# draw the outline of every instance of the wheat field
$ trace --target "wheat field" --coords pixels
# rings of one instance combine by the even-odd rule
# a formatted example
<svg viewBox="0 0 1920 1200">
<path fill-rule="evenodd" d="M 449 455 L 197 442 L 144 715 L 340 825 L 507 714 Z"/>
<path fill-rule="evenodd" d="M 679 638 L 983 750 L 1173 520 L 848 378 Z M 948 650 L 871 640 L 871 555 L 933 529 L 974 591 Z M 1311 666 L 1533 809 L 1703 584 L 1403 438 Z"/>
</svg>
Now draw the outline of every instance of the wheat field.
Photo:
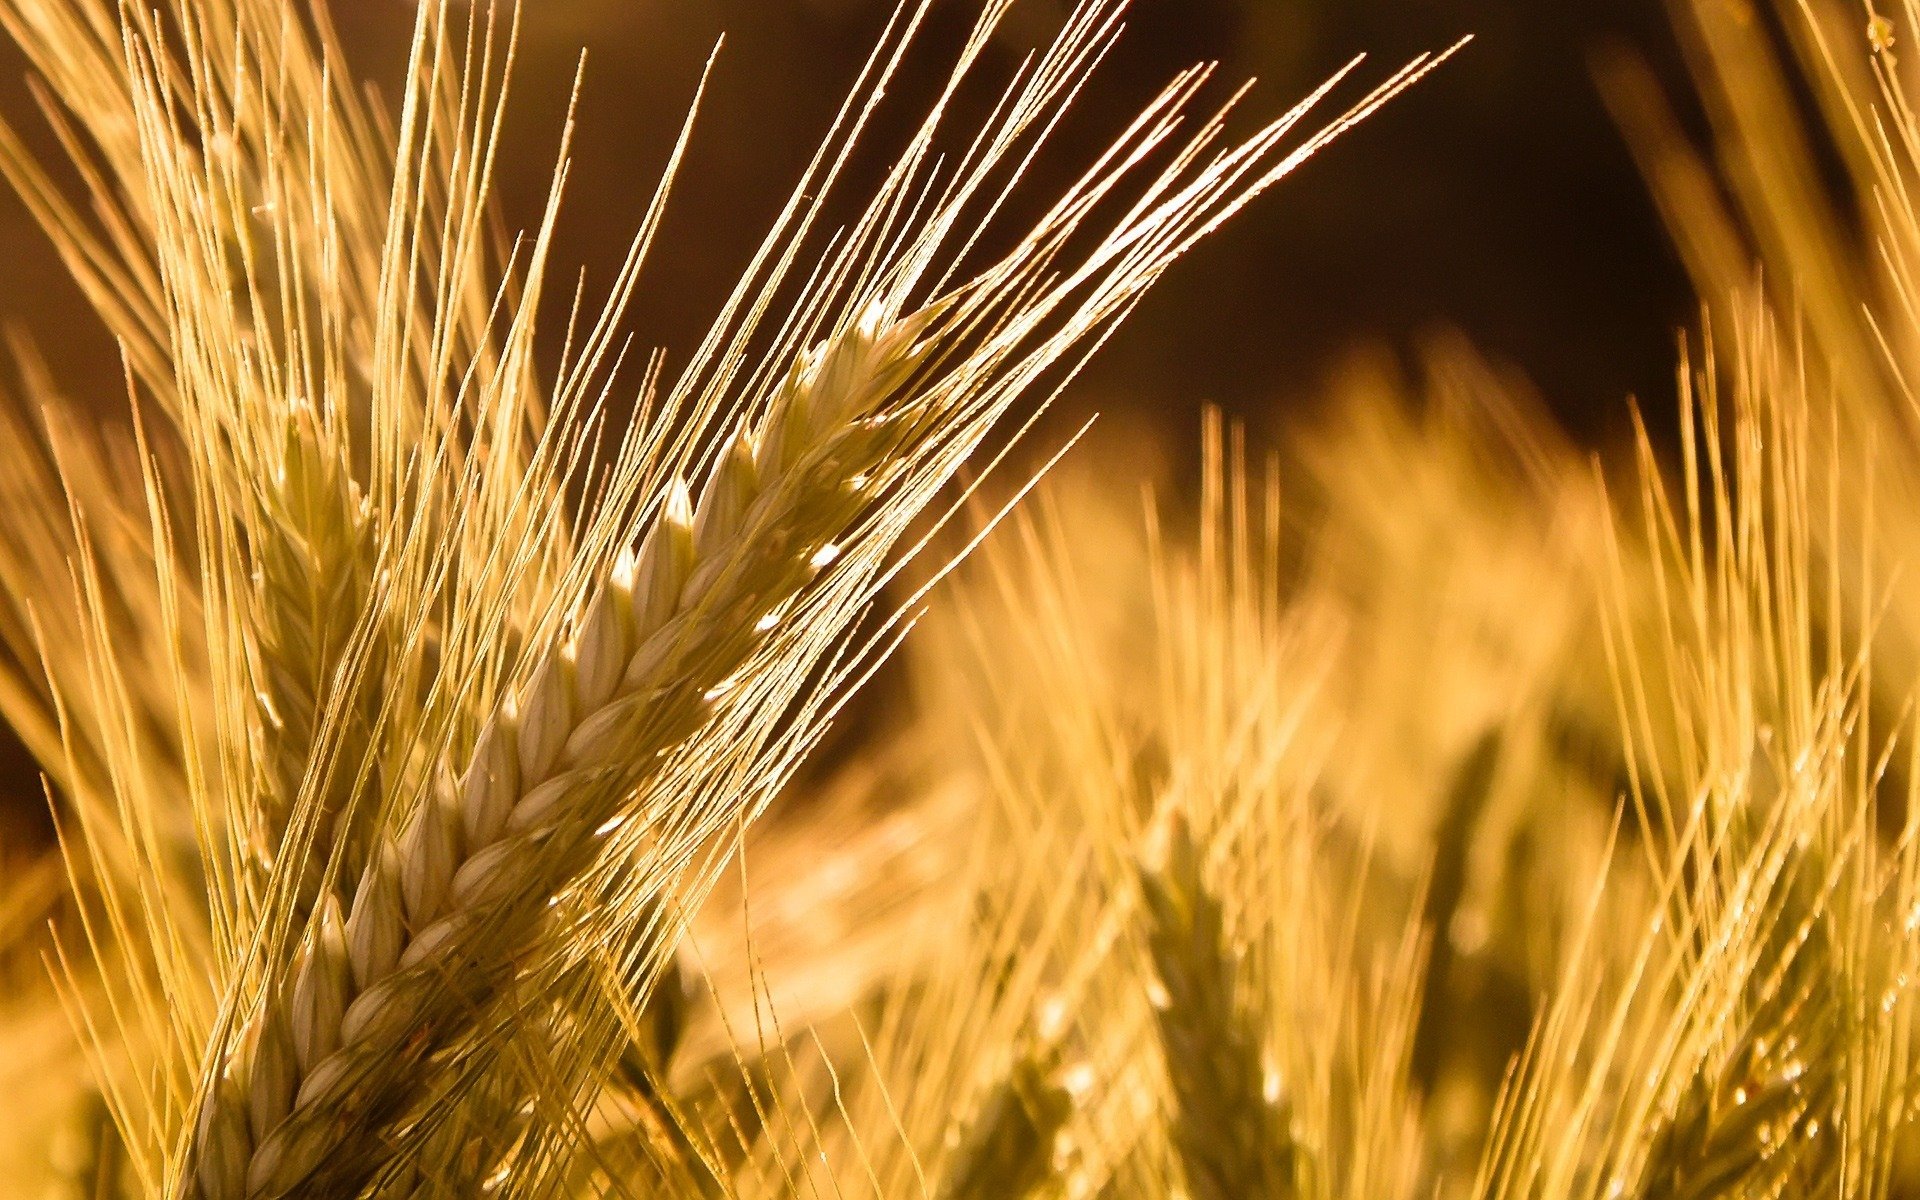
<svg viewBox="0 0 1920 1200">
<path fill-rule="evenodd" d="M 32 66 L 39 110 L 0 113 L 0 170 L 119 350 L 118 395 L 75 397 L 37 351 L 59 328 L 14 330 L 0 380 L 0 716 L 34 759 L 55 847 L 0 846 L 0 1196 L 29 1198 L 860 1197 L 954 1200 L 1704 1200 L 1920 1198 L 1920 476 L 1920 81 L 1917 1 L 1683 0 L 1674 6 L 1712 138 L 1691 137 L 1665 88 L 1629 53 L 1598 56 L 1595 73 L 1698 293 L 1697 321 L 1673 333 L 1677 420 L 1596 452 L 1572 441 L 1525 379 L 1456 336 L 1431 338 L 1410 371 L 1360 361 L 1270 438 L 1214 411 L 1152 472 L 1084 428 L 1083 368 L 1178 262 L 1336 139 L 1363 139 L 1382 106 L 1416 122 L 1427 77 L 1475 70 L 1461 44 L 1383 67 L 1361 60 L 1275 113 L 1214 66 L 1182 71 L 1092 150 L 1071 118 L 1127 34 L 1127 0 L 1079 0 L 1051 43 L 1006 71 L 986 50 L 1015 0 L 900 0 L 828 131 L 697 345 L 645 350 L 625 325 L 699 126 L 692 111 L 654 192 L 631 198 L 629 244 L 603 247 L 604 305 L 558 260 L 578 108 L 552 130 L 549 200 L 531 228 L 509 227 L 497 191 L 521 18 L 512 6 L 421 2 L 399 94 L 364 87 L 322 0 L 0 0 L 0 24 Z M 930 35 L 933 10 L 965 12 L 963 38 Z"/>
</svg>

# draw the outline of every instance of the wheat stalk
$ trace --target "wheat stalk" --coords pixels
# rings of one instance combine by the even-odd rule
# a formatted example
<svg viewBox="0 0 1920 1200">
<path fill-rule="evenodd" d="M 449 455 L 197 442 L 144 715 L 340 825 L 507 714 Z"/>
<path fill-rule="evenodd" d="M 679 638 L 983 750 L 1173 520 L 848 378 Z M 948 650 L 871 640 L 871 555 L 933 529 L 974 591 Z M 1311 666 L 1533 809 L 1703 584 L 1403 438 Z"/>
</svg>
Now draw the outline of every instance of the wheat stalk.
<svg viewBox="0 0 1920 1200">
<path fill-rule="evenodd" d="M 328 901 L 286 990 L 262 1007 L 203 1113 L 186 1166 L 205 1197 L 280 1196 L 300 1187 L 346 1195 L 380 1172 L 388 1155 L 372 1132 L 402 1104 L 416 1063 L 455 1039 L 484 998 L 496 991 L 553 898 L 590 863 L 598 845 L 593 832 L 614 816 L 645 773 L 698 727 L 718 689 L 766 636 L 762 619 L 795 595 L 867 502 L 866 487 L 926 411 L 900 392 L 928 351 L 920 342 L 933 310 L 888 323 L 877 306 L 818 355 L 802 356 L 760 430 L 739 434 L 694 503 L 683 487 L 668 499 L 640 551 L 610 577 L 581 615 L 574 637 L 548 654 L 482 732 L 464 770 L 450 768 L 398 837 L 379 847 L 344 916 Z"/>
<path fill-rule="evenodd" d="M 1292 1197 L 1297 1148 L 1291 1135 L 1289 1107 L 1270 1089 L 1262 1030 L 1238 996 L 1240 956 L 1231 944 L 1221 903 L 1203 877 L 1202 853 L 1187 822 L 1178 816 L 1170 823 L 1163 862 L 1139 869 L 1146 946 L 1153 975 L 1152 1005 L 1172 1102 L 1170 1138 L 1193 1200 L 1233 1200 Z"/>
<path fill-rule="evenodd" d="M 670 1082 L 690 1016 L 694 978 L 681 955 L 668 959 L 658 979 L 632 982 L 601 978 L 588 985 L 615 1010 L 624 1041 L 611 1080 L 613 1128 L 596 1136 L 592 1151 L 574 1165 L 571 1193 L 588 1195 L 595 1179 L 618 1171 L 645 1170 L 672 1182 L 673 1194 L 716 1196 L 727 1194 L 720 1182 L 723 1170 Z M 656 942 L 673 940 L 673 934 L 655 934 Z M 629 997 L 643 996 L 637 1007 Z"/>
</svg>

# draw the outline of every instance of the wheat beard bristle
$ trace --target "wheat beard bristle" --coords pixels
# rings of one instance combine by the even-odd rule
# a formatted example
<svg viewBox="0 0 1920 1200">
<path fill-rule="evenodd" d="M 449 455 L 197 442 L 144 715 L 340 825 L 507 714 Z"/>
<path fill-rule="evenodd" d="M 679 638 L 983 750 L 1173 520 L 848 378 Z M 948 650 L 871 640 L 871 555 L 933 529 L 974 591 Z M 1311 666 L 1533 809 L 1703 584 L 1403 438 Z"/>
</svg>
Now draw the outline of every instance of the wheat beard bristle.
<svg viewBox="0 0 1920 1200">
<path fill-rule="evenodd" d="M 1673 1111 L 1658 1121 L 1634 1189 L 1620 1191 L 1643 1200 L 1755 1195 L 1837 1195 L 1839 1137 L 1835 1109 L 1840 1100 L 1837 1065 L 1846 1059 L 1841 1014 L 1832 999 L 1851 990 L 1839 977 L 1817 901 L 1803 897 L 1803 875 L 1789 871 L 1778 886 L 1790 899 L 1780 920 L 1773 936 L 1784 939 L 1778 979 L 1764 981 L 1756 1008 L 1723 1065 L 1707 1067 L 1688 1081 Z M 1761 961 L 1772 966 L 1775 956 L 1765 955 Z"/>
<path fill-rule="evenodd" d="M 818 354 L 802 356 L 755 437 L 743 431 L 722 457 L 695 505 L 684 486 L 675 485 L 639 552 L 623 559 L 580 613 L 571 638 L 553 648 L 484 728 L 464 769 L 443 767 L 438 785 L 399 834 L 375 849 L 344 914 L 332 897 L 324 897 L 296 965 L 253 1015 L 203 1106 L 183 1172 L 206 1200 L 304 1195 L 351 1196 L 386 1169 L 396 1153 L 381 1127 L 404 1112 L 421 1061 L 455 1042 L 506 977 L 555 896 L 592 862 L 595 836 L 663 757 L 697 730 L 711 707 L 706 695 L 746 661 L 767 636 L 760 619 L 793 597 L 812 576 L 817 553 L 845 531 L 867 507 L 862 481 L 885 471 L 912 423 L 925 415 L 903 389 L 928 352 L 921 342 L 935 308 L 886 324 L 877 305 Z"/>
<path fill-rule="evenodd" d="M 1819 1181 L 1803 1191 L 1790 1187 L 1787 1194 L 1824 1195 L 1834 1180 L 1815 1163 L 1799 1161 L 1794 1145 L 1819 1135 L 1820 1120 L 1830 1115 L 1831 1097 L 1825 1092 L 1832 1065 L 1818 1060 L 1807 1066 L 1799 1047 L 1788 1044 L 1787 1063 L 1776 1062 L 1749 1041 L 1726 1072 L 1694 1078 L 1682 1096 L 1677 1111 L 1659 1124 L 1634 1194 L 1644 1200 L 1778 1194 L 1796 1172 L 1809 1172 Z M 1807 1055 L 1816 1061 L 1824 1047 Z"/>
</svg>

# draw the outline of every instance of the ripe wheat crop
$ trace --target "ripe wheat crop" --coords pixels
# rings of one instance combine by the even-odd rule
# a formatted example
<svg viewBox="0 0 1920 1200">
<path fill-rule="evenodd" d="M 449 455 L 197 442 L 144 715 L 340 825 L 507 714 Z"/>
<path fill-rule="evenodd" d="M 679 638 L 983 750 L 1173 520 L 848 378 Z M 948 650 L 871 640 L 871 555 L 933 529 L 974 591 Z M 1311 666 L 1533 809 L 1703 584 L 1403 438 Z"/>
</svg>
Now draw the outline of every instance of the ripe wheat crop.
<svg viewBox="0 0 1920 1200">
<path fill-rule="evenodd" d="M 1900 52 L 1920 13 L 1781 0 L 1776 22 L 1720 0 L 1680 6 L 1717 145 L 1689 146 L 1643 70 L 1616 55 L 1598 73 L 1699 287 L 1702 319 L 1677 350 L 1678 430 L 1587 459 L 1519 379 L 1454 339 L 1436 338 L 1410 371 L 1362 363 L 1268 447 L 1217 414 L 1201 425 L 1199 479 L 1137 478 L 1093 436 L 1030 449 L 1042 409 L 1081 411 L 1080 369 L 1175 263 L 1271 186 L 1441 65 L 1449 50 L 1371 77 L 1359 62 L 1265 124 L 1204 65 L 1180 74 L 1083 164 L 1055 136 L 1125 30 L 1126 0 L 1080 0 L 1051 42 L 995 77 L 1009 0 L 903 0 L 700 344 L 635 355 L 627 324 L 700 124 L 700 96 L 596 303 L 556 294 L 573 126 L 556 130 L 550 194 L 528 230 L 511 229 L 495 190 L 519 30 L 511 8 L 421 3 L 399 93 L 364 90 L 323 4 L 294 0 L 0 0 L 39 97 L 63 160 L 37 160 L 16 124 L 0 124 L 0 169 L 121 351 L 124 396 L 69 398 L 22 331 L 9 338 L 0 430 L 0 713 L 39 766 L 58 850 L 0 854 L 0 1190 L 25 1197 L 308 1198 L 533 1196 L 1607 1200 L 1920 1197 L 1920 729 L 1914 728 L 1920 613 L 1913 573 L 1918 124 Z M 848 723 L 848 702 L 883 673 L 891 712 Z M 1032 165 L 1066 158 L 1073 183 L 1037 196 Z"/>
</svg>

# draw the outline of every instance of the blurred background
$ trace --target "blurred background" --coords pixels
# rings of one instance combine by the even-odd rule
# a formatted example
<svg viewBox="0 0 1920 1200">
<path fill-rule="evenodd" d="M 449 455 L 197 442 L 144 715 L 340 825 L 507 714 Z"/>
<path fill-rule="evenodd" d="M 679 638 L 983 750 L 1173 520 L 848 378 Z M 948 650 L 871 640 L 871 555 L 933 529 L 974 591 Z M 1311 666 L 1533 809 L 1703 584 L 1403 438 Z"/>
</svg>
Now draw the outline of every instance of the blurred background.
<svg viewBox="0 0 1920 1200">
<path fill-rule="evenodd" d="M 1691 316 L 1688 286 L 1593 81 L 1589 56 L 1604 46 L 1628 46 L 1681 94 L 1683 63 L 1661 0 L 1549 3 L 1538 0 L 1135 0 L 1129 31 L 1054 156 L 1063 171 L 1080 164 L 1175 71 L 1197 60 L 1220 59 L 1226 81 L 1258 76 L 1246 115 L 1275 115 L 1356 54 L 1369 54 L 1363 81 L 1470 33 L 1476 40 L 1459 59 L 1304 168 L 1178 268 L 1078 384 L 1067 405 L 1074 419 L 1099 409 L 1191 438 L 1200 406 L 1216 402 L 1260 427 L 1313 404 L 1329 373 L 1361 347 L 1403 354 L 1429 332 L 1450 326 L 1531 378 L 1572 433 L 1592 445 L 1618 436 L 1632 395 L 1658 413 L 1669 405 L 1675 333 Z M 556 265 L 584 270 L 589 296 L 606 286 L 650 194 L 711 52 L 724 36 L 689 159 L 629 323 L 638 345 L 665 347 L 683 362 L 812 153 L 894 0 L 527 0 L 498 197 L 510 230 L 537 222 L 582 51 L 586 54 L 578 133 Z M 115 413 L 122 403 L 114 354 L 19 203 L 0 198 L 1 321 L 28 328 L 64 385 Z M 362 77 L 390 92 L 403 73 L 414 6 L 406 0 L 333 0 L 336 23 Z M 1022 0 L 994 50 L 1000 76 L 1057 27 L 1068 0 Z M 50 134 L 30 118 L 32 96 L 16 51 L 0 55 L 0 104 L 49 159 L 58 155 Z M 0 746 L 0 793 L 31 791 L 31 775 L 16 747 Z M 936 18 L 958 35 L 975 2 L 944 0 Z M 1063 180 L 1039 178 L 1034 190 L 1044 195 Z"/>
</svg>

